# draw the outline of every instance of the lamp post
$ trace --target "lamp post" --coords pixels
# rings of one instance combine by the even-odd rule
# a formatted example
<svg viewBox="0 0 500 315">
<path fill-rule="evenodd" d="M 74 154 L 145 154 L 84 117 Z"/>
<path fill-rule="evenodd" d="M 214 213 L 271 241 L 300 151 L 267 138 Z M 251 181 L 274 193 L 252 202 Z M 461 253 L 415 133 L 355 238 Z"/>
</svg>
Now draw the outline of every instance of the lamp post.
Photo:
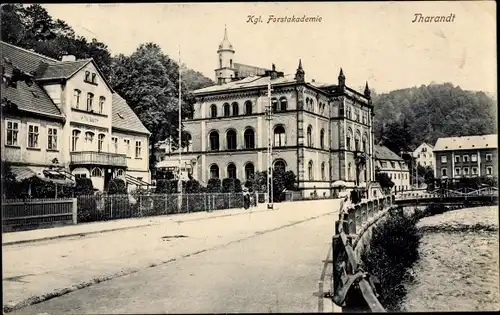
<svg viewBox="0 0 500 315">
<path fill-rule="evenodd" d="M 272 116 L 271 91 L 272 92 L 271 84 L 269 81 L 268 86 L 268 92 L 267 99 L 268 97 L 266 108 L 266 118 L 268 121 L 268 135 L 267 158 L 267 194 L 268 202 L 267 209 L 273 209 L 273 189 L 272 166 L 272 137 L 271 139 L 272 121 L 273 117 Z"/>
</svg>

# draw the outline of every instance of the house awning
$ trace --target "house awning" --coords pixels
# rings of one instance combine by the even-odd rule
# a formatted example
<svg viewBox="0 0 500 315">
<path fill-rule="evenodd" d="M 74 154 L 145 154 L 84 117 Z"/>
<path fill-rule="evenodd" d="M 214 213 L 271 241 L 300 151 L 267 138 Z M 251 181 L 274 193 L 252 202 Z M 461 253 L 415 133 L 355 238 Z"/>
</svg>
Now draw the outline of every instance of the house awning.
<svg viewBox="0 0 500 315">
<path fill-rule="evenodd" d="M 12 173 L 16 176 L 16 180 L 21 181 L 25 179 L 30 178 L 35 176 L 45 181 L 60 185 L 64 185 L 73 186 L 75 185 L 75 181 L 66 177 L 61 178 L 61 173 L 54 171 L 50 169 L 46 169 L 40 173 L 38 173 L 30 167 L 26 166 L 12 166 L 11 169 Z M 51 178 L 51 176 L 58 177 L 60 178 Z"/>
</svg>

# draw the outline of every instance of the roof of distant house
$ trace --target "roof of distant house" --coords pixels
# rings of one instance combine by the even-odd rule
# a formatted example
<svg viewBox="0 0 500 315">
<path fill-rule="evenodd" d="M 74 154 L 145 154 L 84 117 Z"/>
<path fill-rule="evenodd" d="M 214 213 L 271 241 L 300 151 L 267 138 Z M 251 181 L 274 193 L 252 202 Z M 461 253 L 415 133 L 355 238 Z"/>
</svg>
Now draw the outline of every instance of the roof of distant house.
<svg viewBox="0 0 500 315">
<path fill-rule="evenodd" d="M 389 160 L 400 161 L 404 161 L 404 159 L 403 159 L 395 153 L 386 147 L 381 145 L 374 145 L 374 155 L 375 159 L 380 160 Z"/>
<path fill-rule="evenodd" d="M 491 134 L 487 135 L 473 135 L 469 136 L 455 137 L 439 138 L 436 142 L 434 147 L 434 151 L 440 151 L 463 150 L 486 149 L 495 149 L 499 146 L 497 145 L 498 135 L 496 134 Z"/>
</svg>

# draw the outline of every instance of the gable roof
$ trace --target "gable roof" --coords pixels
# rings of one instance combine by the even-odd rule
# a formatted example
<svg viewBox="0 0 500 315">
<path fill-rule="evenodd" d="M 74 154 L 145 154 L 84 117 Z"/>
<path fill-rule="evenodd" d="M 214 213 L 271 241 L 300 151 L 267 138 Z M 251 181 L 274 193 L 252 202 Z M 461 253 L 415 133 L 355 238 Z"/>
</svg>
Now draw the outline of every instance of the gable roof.
<svg viewBox="0 0 500 315">
<path fill-rule="evenodd" d="M 439 138 L 436 142 L 434 149 L 434 151 L 441 151 L 462 150 L 466 150 L 483 149 L 490 148 L 495 149 L 499 146 L 497 146 L 498 134 L 491 134 L 489 135 L 477 135 L 457 137 L 453 137 Z"/>
<path fill-rule="evenodd" d="M 150 134 L 150 133 L 135 113 L 121 96 L 116 93 L 113 93 L 112 98 L 112 127 L 123 130 L 133 131 L 139 133 Z"/>
<path fill-rule="evenodd" d="M 36 79 L 39 80 L 64 79 L 68 79 L 85 66 L 93 60 L 91 59 L 84 59 L 86 60 L 68 61 L 60 62 L 53 64 L 49 64 L 44 67 L 37 74 Z"/>
<path fill-rule="evenodd" d="M 374 145 L 374 153 L 375 159 L 379 160 L 383 160 L 404 161 L 404 159 L 403 159 L 395 153 L 386 147 L 384 146 L 378 145 Z"/>
<path fill-rule="evenodd" d="M 15 104 L 19 110 L 35 113 L 53 116 L 60 118 L 64 117 L 58 108 L 42 87 L 35 82 L 30 87 L 23 81 L 18 81 L 16 87 L 7 86 L 1 83 L 1 95 L 11 102 Z M 32 52 L 0 41 L 1 53 L 0 64 L 4 69 L 5 75 L 10 76 L 15 66 L 21 71 L 28 72 L 35 71 L 42 60 L 52 63 L 54 60 L 37 54 Z"/>
</svg>

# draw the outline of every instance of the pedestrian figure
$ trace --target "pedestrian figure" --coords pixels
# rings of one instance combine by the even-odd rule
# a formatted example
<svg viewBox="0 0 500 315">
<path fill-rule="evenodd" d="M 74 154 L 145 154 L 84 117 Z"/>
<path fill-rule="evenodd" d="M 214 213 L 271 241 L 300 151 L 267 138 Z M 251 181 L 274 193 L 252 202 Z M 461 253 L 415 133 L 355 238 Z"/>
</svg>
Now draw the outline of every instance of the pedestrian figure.
<svg viewBox="0 0 500 315">
<path fill-rule="evenodd" d="M 250 197 L 249 193 L 247 189 L 246 188 L 243 192 L 243 197 L 244 209 L 247 210 L 249 208 L 250 204 Z"/>
</svg>

